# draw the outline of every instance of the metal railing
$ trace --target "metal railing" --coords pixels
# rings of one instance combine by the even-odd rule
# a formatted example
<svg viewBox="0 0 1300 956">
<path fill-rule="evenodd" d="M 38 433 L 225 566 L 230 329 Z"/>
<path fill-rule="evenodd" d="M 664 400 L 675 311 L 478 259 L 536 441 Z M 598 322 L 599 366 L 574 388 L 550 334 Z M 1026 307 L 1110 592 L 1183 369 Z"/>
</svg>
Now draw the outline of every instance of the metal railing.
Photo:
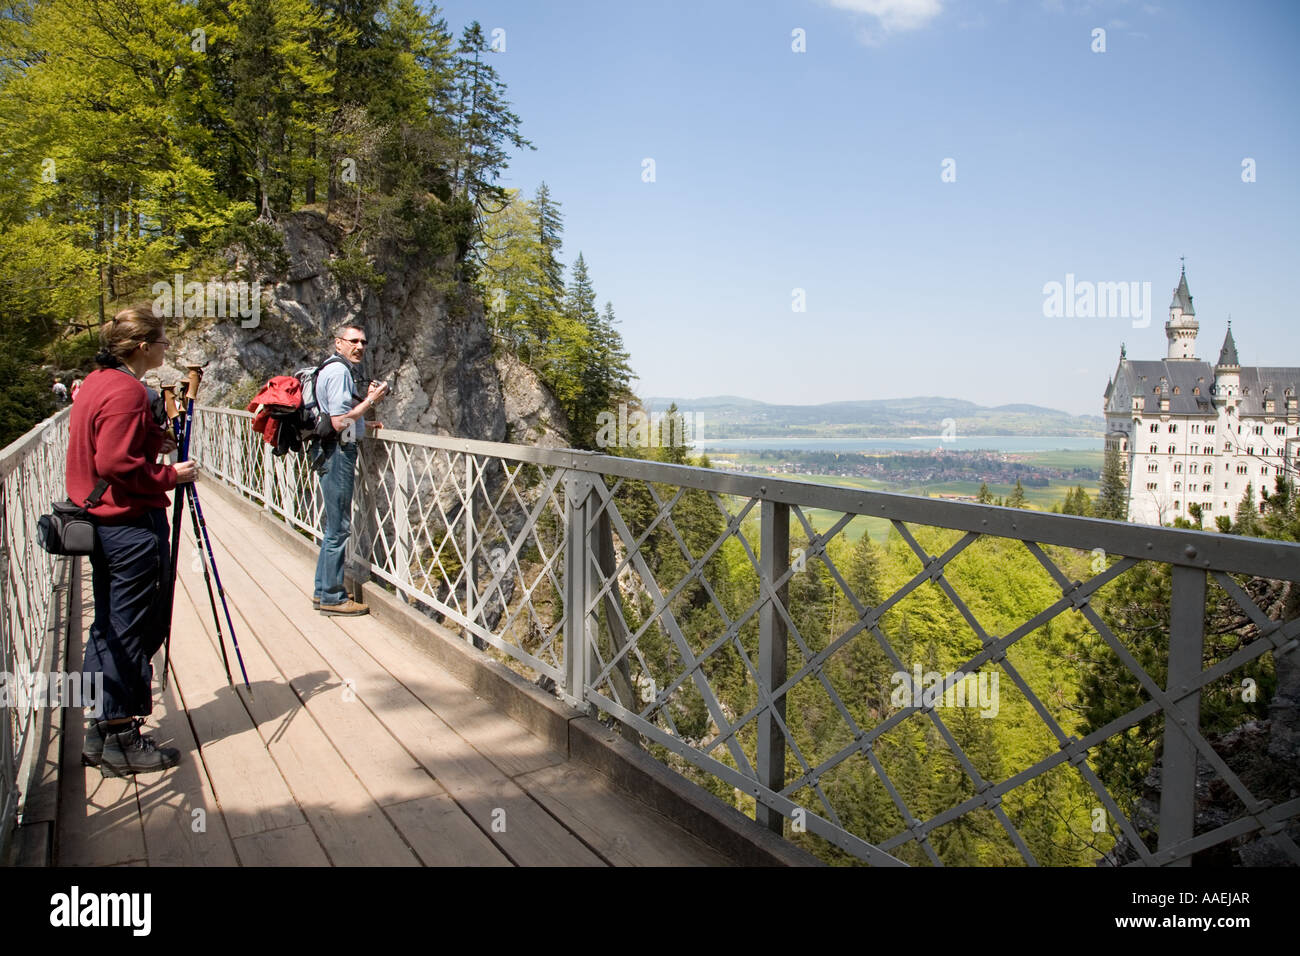
<svg viewBox="0 0 1300 956">
<path fill-rule="evenodd" d="M 1188 865 L 1194 853 L 1252 834 L 1266 834 L 1293 863 L 1300 851 L 1284 829 L 1300 812 L 1300 800 L 1257 797 L 1201 731 L 1201 695 L 1253 667 L 1294 666 L 1300 620 L 1275 621 L 1231 574 L 1300 581 L 1300 545 L 850 489 L 587 453 L 384 430 L 366 442 L 359 466 L 352 540 L 368 573 L 582 708 L 601 713 L 668 763 L 736 801 L 774 831 L 874 864 L 943 862 L 947 837 L 963 826 L 1005 849 L 1001 862 L 1039 863 L 1063 831 L 1082 842 L 1095 861 Z M 202 467 L 302 531 L 320 537 L 319 485 L 299 456 L 275 458 L 241 411 L 202 408 L 196 422 L 195 457 Z M 1133 705 L 1085 734 L 1078 706 L 1042 675 L 1053 628 L 1072 627 L 1131 676 L 1137 697 Z M 1157 664 L 1144 663 L 1092 603 L 1142 566 L 1168 572 L 1170 599 Z M 1038 611 L 1026 619 L 980 618 L 971 607 L 992 602 L 958 590 L 980 548 L 997 548 L 996 561 L 1026 560 L 1041 575 Z M 1099 752 L 1156 720 L 1162 745 L 1158 806 L 1153 813 L 1112 795 L 1096 767 Z M 928 696 L 912 677 L 921 649 L 908 647 L 906 608 L 925 597 L 944 602 L 965 636 L 955 665 Z M 841 568 L 844 530 L 858 515 L 889 521 L 905 580 L 891 592 L 866 598 L 871 582 L 850 584 Z M 1000 677 L 1009 730 L 1030 754 L 1011 768 L 980 745 L 982 728 L 955 709 L 968 674 Z M 903 779 L 922 739 L 928 761 L 943 755 L 958 783 L 943 808 L 914 814 Z M 1207 581 L 1223 589 L 1240 611 L 1240 646 L 1205 667 Z M 1216 777 L 1232 809 L 1198 828 L 1197 775 Z M 831 622 L 812 621 L 798 593 L 815 585 L 833 589 Z M 891 671 L 903 700 L 867 686 L 866 674 Z M 807 539 L 791 558 L 791 524 Z"/>
<path fill-rule="evenodd" d="M 22 795 L 34 761 L 33 732 L 38 725 L 38 708 L 45 703 L 39 695 L 28 693 L 29 679 L 48 673 L 54 648 L 49 623 L 61 590 L 60 575 L 64 560 L 41 550 L 36 537 L 38 516 L 49 511 L 52 500 L 63 498 L 70 409 L 64 409 L 0 451 L 0 678 L 4 683 L 0 704 L 0 860 L 6 859 Z"/>
</svg>

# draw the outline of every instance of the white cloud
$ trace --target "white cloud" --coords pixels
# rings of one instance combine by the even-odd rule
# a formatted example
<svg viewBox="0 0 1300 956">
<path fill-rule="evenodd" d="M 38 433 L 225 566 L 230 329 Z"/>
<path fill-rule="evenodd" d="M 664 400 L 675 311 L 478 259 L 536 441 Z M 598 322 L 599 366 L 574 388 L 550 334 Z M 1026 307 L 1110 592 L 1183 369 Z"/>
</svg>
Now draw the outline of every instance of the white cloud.
<svg viewBox="0 0 1300 956">
<path fill-rule="evenodd" d="M 832 6 L 874 17 L 885 32 L 898 32 L 916 29 L 923 27 L 940 14 L 942 9 L 941 0 L 829 0 Z"/>
</svg>

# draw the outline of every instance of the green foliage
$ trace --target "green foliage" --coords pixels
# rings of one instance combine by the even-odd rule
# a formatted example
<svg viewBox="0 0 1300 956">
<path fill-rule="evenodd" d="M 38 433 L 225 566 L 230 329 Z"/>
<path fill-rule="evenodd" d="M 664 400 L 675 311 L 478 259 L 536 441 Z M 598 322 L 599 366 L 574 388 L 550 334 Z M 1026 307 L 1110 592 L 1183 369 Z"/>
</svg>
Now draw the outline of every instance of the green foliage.
<svg viewBox="0 0 1300 956">
<path fill-rule="evenodd" d="M 1106 448 L 1101 477 L 1101 486 L 1094 512 L 1096 517 L 1113 520 L 1126 520 L 1128 503 L 1124 472 L 1124 463 L 1118 447 L 1115 443 L 1108 441 Z"/>
<path fill-rule="evenodd" d="M 1016 508 L 1023 508 L 1027 507 L 1027 503 L 1024 489 L 1018 477 L 1013 491 L 1007 499 L 1006 506 Z"/>
<path fill-rule="evenodd" d="M 0 32 L 0 129 L 10 168 L 0 187 L 0 337 L 32 348 L 65 367 L 87 360 L 86 338 L 118 307 L 149 295 L 152 283 L 180 271 L 195 281 L 226 271 L 225 250 L 243 248 L 249 275 L 284 276 L 289 264 L 276 219 L 307 205 L 324 212 L 348 238 L 331 271 L 342 283 L 379 288 L 387 261 L 405 257 L 425 264 L 432 283 L 473 279 L 483 215 L 500 205 L 508 149 L 527 147 L 495 71 L 486 60 L 487 40 L 476 23 L 456 42 L 437 8 L 405 0 L 365 0 L 340 6 L 309 0 L 199 0 L 183 4 L 162 0 L 111 5 L 89 0 L 37 0 L 16 7 Z M 547 200 L 545 221 L 557 227 L 558 210 Z"/>
<path fill-rule="evenodd" d="M 7 445 L 24 434 L 35 424 L 52 414 L 56 409 L 51 389 L 53 380 L 38 367 L 35 354 L 22 343 L 0 340 L 0 378 L 5 384 L 0 390 L 0 447 Z"/>
</svg>

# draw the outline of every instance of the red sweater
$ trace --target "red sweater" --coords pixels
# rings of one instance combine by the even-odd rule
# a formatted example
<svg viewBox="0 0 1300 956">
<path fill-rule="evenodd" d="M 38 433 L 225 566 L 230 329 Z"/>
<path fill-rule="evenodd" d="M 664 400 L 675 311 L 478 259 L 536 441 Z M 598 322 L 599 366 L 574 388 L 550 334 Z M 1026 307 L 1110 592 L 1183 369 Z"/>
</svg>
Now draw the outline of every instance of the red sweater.
<svg viewBox="0 0 1300 956">
<path fill-rule="evenodd" d="M 82 505 L 101 477 L 110 483 L 99 504 L 90 510 L 100 523 L 108 525 L 124 523 L 156 508 L 167 508 L 169 501 L 165 494 L 175 488 L 176 474 L 172 465 L 155 463 L 166 432 L 153 421 L 145 386 L 129 373 L 114 369 L 98 369 L 86 377 L 72 406 L 66 474 L 66 491 L 71 501 Z"/>
</svg>

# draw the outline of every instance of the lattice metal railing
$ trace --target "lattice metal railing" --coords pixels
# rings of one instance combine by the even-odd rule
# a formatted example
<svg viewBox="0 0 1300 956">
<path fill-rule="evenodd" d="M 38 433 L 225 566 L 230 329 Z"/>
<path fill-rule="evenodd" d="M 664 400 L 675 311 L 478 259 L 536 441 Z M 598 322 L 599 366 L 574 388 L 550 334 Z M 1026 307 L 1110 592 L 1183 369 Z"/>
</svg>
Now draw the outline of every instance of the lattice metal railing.
<svg viewBox="0 0 1300 956">
<path fill-rule="evenodd" d="M 1288 683 L 1300 668 L 1300 589 L 1282 583 L 1300 580 L 1300 545 L 815 485 L 637 460 L 383 430 L 363 448 L 353 528 L 368 571 L 483 646 L 488 644 L 577 705 L 603 713 L 665 761 L 818 853 L 880 863 L 1190 863 L 1191 855 L 1250 837 L 1269 840 L 1273 855 L 1300 863 L 1293 834 L 1300 803 L 1283 783 L 1297 768 L 1269 768 L 1261 715 L 1274 685 Z M 293 459 L 274 461 L 243 413 L 202 409 L 199 463 L 298 527 L 319 535 L 319 502 L 313 477 Z M 893 529 L 889 547 L 871 549 L 849 540 L 849 527 L 864 517 Z M 1084 680 L 1097 681 L 1091 700 L 1111 703 L 1110 711 L 1089 713 L 1076 692 Z M 1125 780 L 1123 770 L 1148 767 L 1151 780 Z"/>
<path fill-rule="evenodd" d="M 53 500 L 63 498 L 70 409 L 64 409 L 0 451 L 0 682 L 0 713 L 4 714 L 0 731 L 0 860 L 5 859 L 33 753 L 32 744 L 38 708 L 47 703 L 28 681 L 49 671 L 52 651 L 49 620 L 60 593 L 60 559 L 42 550 L 37 541 L 38 516 L 48 511 Z"/>
</svg>

